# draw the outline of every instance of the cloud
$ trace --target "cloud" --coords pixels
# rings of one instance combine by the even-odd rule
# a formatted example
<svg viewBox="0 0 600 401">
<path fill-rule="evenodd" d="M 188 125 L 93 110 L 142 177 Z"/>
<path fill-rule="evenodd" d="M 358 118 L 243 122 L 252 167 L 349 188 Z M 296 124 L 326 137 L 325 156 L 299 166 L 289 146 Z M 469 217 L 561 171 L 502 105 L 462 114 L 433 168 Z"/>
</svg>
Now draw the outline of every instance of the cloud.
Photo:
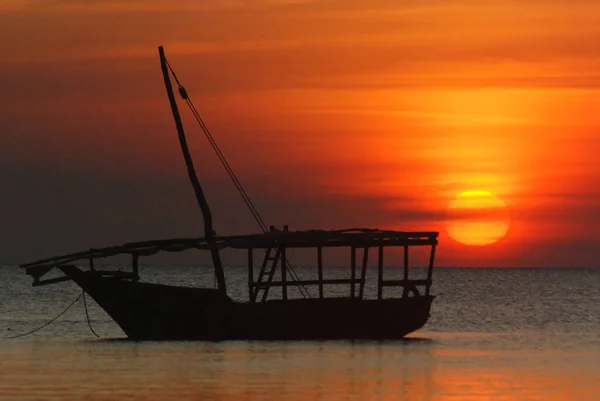
<svg viewBox="0 0 600 401">
<path fill-rule="evenodd" d="M 198 232 L 198 216 L 184 176 L 158 66 L 156 46 L 164 43 L 171 61 L 259 207 L 270 222 L 298 227 L 342 227 L 353 225 L 439 229 L 445 218 L 448 199 L 463 187 L 488 185 L 509 203 L 513 220 L 527 228 L 565 225 L 580 236 L 593 230 L 600 190 L 597 186 L 597 103 L 599 47 L 594 39 L 600 34 L 596 19 L 600 6 L 594 2 L 530 1 L 423 1 L 401 4 L 394 0 L 362 1 L 71 1 L 3 2 L 0 11 L 0 37 L 4 38 L 0 74 L 0 158 L 5 186 L 0 194 L 6 202 L 0 217 L 5 227 L 0 254 L 16 260 L 27 254 L 30 241 L 51 252 L 142 237 Z M 254 230 L 251 220 L 197 130 L 193 130 L 186 116 L 190 141 L 222 231 Z"/>
</svg>

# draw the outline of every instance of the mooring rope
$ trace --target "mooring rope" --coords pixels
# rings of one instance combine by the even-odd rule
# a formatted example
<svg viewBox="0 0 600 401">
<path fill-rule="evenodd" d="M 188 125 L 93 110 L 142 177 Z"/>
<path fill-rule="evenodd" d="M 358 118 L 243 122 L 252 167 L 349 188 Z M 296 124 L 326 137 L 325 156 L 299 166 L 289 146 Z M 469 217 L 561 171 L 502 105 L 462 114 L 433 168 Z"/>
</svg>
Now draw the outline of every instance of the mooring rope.
<svg viewBox="0 0 600 401">
<path fill-rule="evenodd" d="M 86 317 L 86 321 L 88 326 L 90 330 L 96 337 L 96 338 L 100 338 L 100 337 L 94 330 L 91 324 L 91 320 L 88 311 L 87 304 L 86 300 L 85 291 L 82 290 L 82 295 L 85 312 Z"/>
<path fill-rule="evenodd" d="M 49 325 L 55 321 L 63 315 L 78 301 L 82 298 L 83 294 L 83 291 L 78 297 L 61 312 L 55 317 L 49 321 L 38 327 L 25 333 L 23 333 L 18 335 L 7 337 L 2 338 L 4 339 L 14 339 L 26 336 L 34 333 L 40 330 Z"/>
<path fill-rule="evenodd" d="M 82 293 L 78 295 L 76 299 L 70 303 L 67 307 L 56 316 L 42 325 L 34 329 L 24 333 L 12 336 L 6 337 L 2 337 L 2 339 L 14 339 L 24 337 L 33 334 L 38 331 L 48 326 L 54 322 L 63 315 L 75 305 L 79 300 L 83 298 L 83 302 L 85 311 L 87 324 L 91 332 L 98 338 L 101 338 L 94 330 L 92 326 L 89 314 L 85 295 L 85 291 L 82 290 Z"/>
</svg>

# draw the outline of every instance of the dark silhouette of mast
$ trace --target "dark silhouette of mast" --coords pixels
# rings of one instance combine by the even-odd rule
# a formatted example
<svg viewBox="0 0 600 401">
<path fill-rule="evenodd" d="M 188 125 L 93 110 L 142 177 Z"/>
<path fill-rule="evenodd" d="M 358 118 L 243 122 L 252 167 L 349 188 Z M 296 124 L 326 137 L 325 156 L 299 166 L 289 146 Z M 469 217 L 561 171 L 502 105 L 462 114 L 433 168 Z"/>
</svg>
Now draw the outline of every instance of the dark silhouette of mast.
<svg viewBox="0 0 600 401">
<path fill-rule="evenodd" d="M 210 209 L 201 186 L 198 180 L 187 143 L 183 126 L 173 90 L 163 46 L 158 46 L 160 61 L 166 89 L 175 122 L 181 148 L 186 165 L 190 181 L 194 190 L 198 205 L 203 215 L 204 225 L 204 235 L 208 244 L 213 245 L 210 250 L 215 272 L 218 289 L 224 294 L 226 293 L 226 285 L 223 267 L 216 244 L 215 237 L 213 229 L 212 216 Z"/>
</svg>

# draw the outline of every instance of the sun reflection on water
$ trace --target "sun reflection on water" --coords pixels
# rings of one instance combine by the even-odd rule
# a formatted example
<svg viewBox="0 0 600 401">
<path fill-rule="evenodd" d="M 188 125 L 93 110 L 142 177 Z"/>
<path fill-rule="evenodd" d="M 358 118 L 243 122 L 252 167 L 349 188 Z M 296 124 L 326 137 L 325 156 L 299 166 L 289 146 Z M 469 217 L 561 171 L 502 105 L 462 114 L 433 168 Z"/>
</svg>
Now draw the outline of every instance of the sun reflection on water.
<svg viewBox="0 0 600 401">
<path fill-rule="evenodd" d="M 429 338 L 395 342 L 256 343 L 232 342 L 210 344 L 194 343 L 137 343 L 115 341 L 57 343 L 53 342 L 23 343 L 1 347 L 0 388 L 3 399 L 18 400 L 143 400 L 306 400 L 427 400 L 446 401 L 459 399 L 476 401 L 491 400 L 519 401 L 524 400 L 591 400 L 600 390 L 593 377 L 593 371 L 582 369 L 581 360 L 594 356 L 566 354 L 561 358 L 549 351 L 507 351 L 488 349 L 484 346 L 479 349 L 449 348 L 447 344 L 456 341 L 471 341 L 463 335 L 427 333 Z M 475 342 L 485 344 L 486 340 L 478 333 Z"/>
</svg>

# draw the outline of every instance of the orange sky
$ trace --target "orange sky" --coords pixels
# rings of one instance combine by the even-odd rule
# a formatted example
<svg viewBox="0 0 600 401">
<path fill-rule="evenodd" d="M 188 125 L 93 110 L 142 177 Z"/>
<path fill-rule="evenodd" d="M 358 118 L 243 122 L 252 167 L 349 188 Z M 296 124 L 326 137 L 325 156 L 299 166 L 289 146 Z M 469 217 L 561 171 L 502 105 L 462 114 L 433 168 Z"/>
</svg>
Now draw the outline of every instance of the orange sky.
<svg viewBox="0 0 600 401">
<path fill-rule="evenodd" d="M 295 229 L 361 226 L 442 231 L 438 264 L 460 266 L 594 266 L 600 254 L 594 237 L 600 234 L 600 163 L 596 161 L 600 146 L 600 24 L 600 3 L 585 1 L 422 1 L 403 4 L 393 0 L 245 1 L 4 0 L 0 6 L 0 128 L 0 198 L 0 262 L 14 263 L 76 249 L 138 239 L 200 234 L 199 218 L 185 174 L 158 66 L 156 47 L 161 44 L 211 130 L 266 221 Z M 460 245 L 445 234 L 446 207 L 459 192 L 472 189 L 491 191 L 507 204 L 511 221 L 507 236 L 495 244 L 479 247 Z M 215 213 L 217 231 L 223 234 L 256 231 L 225 175 L 188 114 L 185 121 L 199 171 Z M 28 250 L 31 241 L 41 244 Z"/>
</svg>

